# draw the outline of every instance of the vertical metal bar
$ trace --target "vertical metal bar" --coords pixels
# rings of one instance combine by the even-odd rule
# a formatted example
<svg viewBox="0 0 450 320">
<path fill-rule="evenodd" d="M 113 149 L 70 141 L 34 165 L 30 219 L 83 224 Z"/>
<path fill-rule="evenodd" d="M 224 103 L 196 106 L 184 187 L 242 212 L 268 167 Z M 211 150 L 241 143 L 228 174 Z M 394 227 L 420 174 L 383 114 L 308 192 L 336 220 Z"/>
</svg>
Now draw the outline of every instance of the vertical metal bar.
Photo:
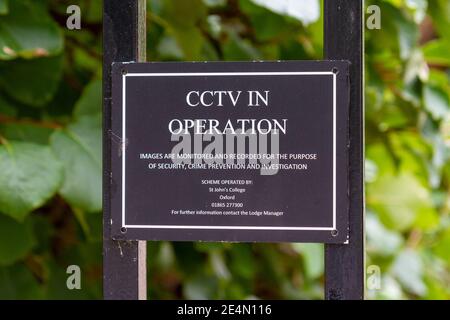
<svg viewBox="0 0 450 320">
<path fill-rule="evenodd" d="M 126 300 L 133 299 L 146 299 L 146 243 L 141 241 L 112 241 L 110 230 L 111 212 L 110 202 L 111 193 L 111 154 L 110 141 L 111 119 L 111 62 L 130 61 L 145 61 L 146 43 L 146 11 L 146 0 L 104 0 L 103 9 L 103 196 L 103 285 L 104 299 L 122 299 Z"/>
<path fill-rule="evenodd" d="M 363 299 L 365 275 L 364 260 L 364 191 L 363 177 L 364 145 L 363 123 L 364 119 L 363 98 L 363 0 L 324 0 L 324 50 L 326 59 L 339 59 L 351 61 L 350 72 L 350 114 L 349 118 L 350 136 L 349 165 L 350 169 L 349 176 L 349 244 L 343 245 L 325 245 L 325 298 L 330 300 L 353 299 Z"/>
</svg>

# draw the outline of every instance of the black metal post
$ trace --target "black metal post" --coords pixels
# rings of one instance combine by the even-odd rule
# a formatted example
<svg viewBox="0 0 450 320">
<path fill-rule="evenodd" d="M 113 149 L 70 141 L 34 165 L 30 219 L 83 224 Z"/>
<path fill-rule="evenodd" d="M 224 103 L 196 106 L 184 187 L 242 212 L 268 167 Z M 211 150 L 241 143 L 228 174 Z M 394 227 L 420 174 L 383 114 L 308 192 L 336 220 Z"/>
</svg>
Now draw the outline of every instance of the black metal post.
<svg viewBox="0 0 450 320">
<path fill-rule="evenodd" d="M 111 68 L 112 62 L 135 61 L 144 61 L 146 49 L 145 28 L 146 0 L 104 0 L 103 17 L 103 189 L 103 277 L 104 299 L 146 299 L 146 242 L 139 241 L 112 241 L 110 230 L 111 216 L 110 198 L 112 193 L 111 186 L 113 178 L 111 174 Z"/>
<path fill-rule="evenodd" d="M 363 123 L 364 119 L 363 98 L 363 0 L 325 0 L 324 15 L 324 50 L 326 59 L 339 59 L 351 61 L 350 74 L 351 89 L 350 96 L 350 110 L 349 125 L 350 129 L 349 180 L 349 197 L 350 201 L 349 212 L 349 244 L 343 245 L 325 245 L 325 298 L 332 300 L 353 299 L 364 299 L 364 283 L 365 279 L 364 256 L 364 189 L 363 178 L 364 144 Z"/>
</svg>

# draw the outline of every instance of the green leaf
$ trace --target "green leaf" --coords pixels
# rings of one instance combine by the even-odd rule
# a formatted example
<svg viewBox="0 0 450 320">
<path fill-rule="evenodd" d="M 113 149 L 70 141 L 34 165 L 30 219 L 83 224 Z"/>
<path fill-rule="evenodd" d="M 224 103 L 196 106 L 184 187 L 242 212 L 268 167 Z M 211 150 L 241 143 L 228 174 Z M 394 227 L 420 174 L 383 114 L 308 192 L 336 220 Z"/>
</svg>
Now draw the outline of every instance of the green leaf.
<svg viewBox="0 0 450 320">
<path fill-rule="evenodd" d="M 95 80 L 88 84 L 85 88 L 82 95 L 76 104 L 74 112 L 75 117 L 90 116 L 88 115 L 95 116 L 101 114 L 102 110 L 102 80 Z"/>
<path fill-rule="evenodd" d="M 103 11 L 102 1 L 83 0 L 80 4 L 79 4 L 82 11 L 83 16 L 83 20 L 91 24 L 101 24 Z"/>
<path fill-rule="evenodd" d="M 448 31 L 450 28 L 450 2 L 447 0 L 429 0 L 428 3 L 429 7 L 429 11 L 434 27 L 441 37 L 445 38 L 450 42 L 450 35 Z"/>
<path fill-rule="evenodd" d="M 448 300 L 450 295 L 450 289 L 447 284 L 448 283 L 440 281 L 440 274 L 441 274 L 445 273 L 441 271 L 442 272 L 436 272 L 435 276 L 430 276 L 425 279 L 425 282 L 427 286 L 427 294 L 425 298 L 425 299 L 430 300 Z"/>
<path fill-rule="evenodd" d="M 205 17 L 206 13 L 206 8 L 202 0 L 186 0 L 182 1 L 163 1 L 164 4 L 162 16 L 168 20 L 172 25 L 180 26 L 181 27 L 194 26 L 201 21 Z M 195 8 L 195 10 L 192 9 Z"/>
<path fill-rule="evenodd" d="M 8 13 L 9 11 L 9 7 L 8 0 L 0 0 L 0 15 L 3 15 Z"/>
<path fill-rule="evenodd" d="M 204 40 L 202 35 L 199 29 L 193 26 L 182 26 L 173 29 L 172 33 L 177 42 L 182 50 L 184 54 L 184 59 L 191 61 L 201 60 L 201 53 L 203 46 Z"/>
<path fill-rule="evenodd" d="M 240 1 L 240 6 L 243 11 L 248 15 L 250 19 L 256 35 L 259 40 L 263 41 L 267 41 L 271 39 L 275 39 L 279 38 L 281 33 L 282 34 L 290 31 L 289 30 L 285 17 L 274 12 L 270 10 L 265 7 L 254 4 L 255 1 L 243 0 L 245 1 Z"/>
<path fill-rule="evenodd" d="M 222 7 L 226 5 L 226 0 L 203 0 L 204 4 L 211 7 Z"/>
<path fill-rule="evenodd" d="M 417 295 L 422 296 L 426 294 L 427 289 L 423 281 L 423 276 L 424 268 L 422 260 L 418 252 L 414 251 L 410 249 L 406 249 L 399 254 L 394 263 L 392 268 L 392 272 L 403 286 L 409 291 Z"/>
<path fill-rule="evenodd" d="M 187 276 L 193 275 L 199 268 L 199 261 L 206 261 L 205 255 L 195 249 L 192 243 L 184 242 L 178 242 L 172 244 L 173 248 L 176 258 L 176 264 L 180 266 L 179 270 Z"/>
<path fill-rule="evenodd" d="M 21 264 L 16 265 L 2 268 L 0 268 L 0 299 L 42 299 L 44 296 L 44 291 L 28 268 Z"/>
<path fill-rule="evenodd" d="M 49 147 L 30 143 L 20 142 L 14 142 L 0 146 L 0 189 L 0 211 L 14 218 L 19 221 L 23 220 L 29 212 L 40 207 L 55 194 L 61 183 L 62 177 L 62 173 L 61 166 L 51 151 Z"/>
<path fill-rule="evenodd" d="M 449 251 L 450 245 L 450 228 L 447 228 L 443 233 L 443 234 L 439 239 L 433 246 L 433 250 L 436 255 L 446 262 L 449 267 L 450 267 L 450 249 Z"/>
<path fill-rule="evenodd" d="M 450 42 L 442 39 L 437 39 L 439 40 L 434 40 L 429 42 L 424 46 L 423 50 L 425 57 L 426 61 L 431 64 L 442 66 L 450 67 L 450 54 L 449 56 L 450 48 Z"/>
<path fill-rule="evenodd" d="M 17 113 L 17 110 L 16 110 L 14 105 L 9 101 L 4 96 L 0 95 L 0 115 L 5 115 L 11 117 L 15 117 Z"/>
<path fill-rule="evenodd" d="M 405 90 L 407 93 L 411 93 L 407 91 L 417 78 L 423 81 L 427 81 L 429 76 L 429 67 L 426 62 L 424 57 L 422 51 L 418 50 L 412 50 L 405 68 L 404 76 Z M 415 93 L 413 89 L 413 94 Z"/>
<path fill-rule="evenodd" d="M 412 13 L 416 24 L 420 24 L 426 16 L 428 4 L 428 0 L 407 0 L 409 1 L 405 1 L 405 4 Z"/>
<path fill-rule="evenodd" d="M 380 6 L 382 14 L 382 32 L 372 32 L 368 34 L 373 38 L 369 44 L 372 50 L 369 49 L 370 56 L 374 56 L 377 54 L 391 50 L 395 52 L 397 57 L 399 55 L 402 60 L 407 60 L 417 44 L 419 33 L 419 29 L 413 18 L 409 16 L 406 11 L 396 7 L 389 3 L 383 1 L 376 4 Z"/>
<path fill-rule="evenodd" d="M 38 126 L 24 123 L 7 123 L 9 124 L 0 125 L 0 130 L 3 136 L 8 140 L 14 140 L 46 145 L 49 143 L 49 139 L 53 129 Z"/>
<path fill-rule="evenodd" d="M 371 299 L 386 300 L 398 300 L 405 299 L 405 296 L 401 287 L 397 280 L 393 278 L 390 274 L 382 276 L 381 290 L 367 290 L 368 299 L 373 300 Z"/>
<path fill-rule="evenodd" d="M 213 271 L 217 278 L 223 280 L 229 280 L 231 276 L 222 252 L 220 251 L 213 251 L 208 254 L 209 256 L 210 264 Z"/>
<path fill-rule="evenodd" d="M 55 227 L 45 214 L 40 214 L 39 209 L 38 212 L 29 216 L 29 219 L 31 219 L 33 228 L 33 232 L 35 239 L 35 245 L 33 248 L 33 255 L 37 255 L 44 254 L 50 250 L 54 244 L 55 231 L 57 232 Z M 43 270 L 42 275 L 46 272 Z"/>
<path fill-rule="evenodd" d="M 279 0 L 275 1 L 269 0 L 251 0 L 252 2 L 268 9 L 279 14 L 289 16 L 294 18 L 300 21 L 304 24 L 307 25 L 316 21 L 320 18 L 320 6 L 318 0 L 298 0 L 294 1 L 288 0 Z"/>
<path fill-rule="evenodd" d="M 0 88 L 4 90 L 11 97 L 18 101 L 31 106 L 41 107 L 50 101 L 56 93 L 62 74 L 62 56 L 49 58 L 42 58 L 30 60 L 17 59 L 12 61 L 0 63 Z"/>
<path fill-rule="evenodd" d="M 200 275 L 196 275 L 186 280 L 184 288 L 184 294 L 187 299 L 196 300 L 205 300 L 214 298 L 218 291 L 218 281 L 213 277 L 202 274 Z"/>
<path fill-rule="evenodd" d="M 167 270 L 173 266 L 175 262 L 175 256 L 172 244 L 169 242 L 161 242 L 160 244 L 159 251 L 156 251 L 153 256 L 154 256 L 155 265 L 156 264 L 160 267 L 165 270 Z M 151 247 L 149 246 L 148 252 L 149 254 L 153 253 L 152 250 L 154 248 L 155 244 Z"/>
<path fill-rule="evenodd" d="M 427 231 L 431 231 L 439 227 L 440 221 L 439 215 L 437 214 L 435 210 L 420 210 L 414 222 L 414 227 L 419 229 L 425 232 Z"/>
<path fill-rule="evenodd" d="M 238 276 L 245 279 L 249 279 L 253 278 L 255 272 L 256 266 L 256 262 L 253 257 L 251 244 L 233 244 L 231 248 L 230 255 L 230 263 L 229 261 L 231 271 L 234 277 Z"/>
<path fill-rule="evenodd" d="M 407 59 L 413 51 L 413 49 L 418 39 L 418 29 L 416 25 L 405 19 L 396 19 L 394 23 L 397 25 L 399 36 L 399 41 L 400 57 L 403 59 Z"/>
<path fill-rule="evenodd" d="M 223 48 L 224 60 L 235 60 L 237 61 L 242 60 L 259 60 L 262 58 L 261 54 L 250 42 L 245 39 L 241 38 L 233 32 L 230 32 L 229 36 L 229 40 L 224 44 Z"/>
<path fill-rule="evenodd" d="M 63 164 L 65 176 L 60 192 L 67 201 L 74 207 L 90 212 L 96 212 L 101 210 L 102 206 L 102 192 L 101 135 L 102 131 L 101 126 L 100 116 L 83 116 L 76 122 L 68 126 L 66 129 L 57 131 L 51 136 L 51 146 L 57 156 Z"/>
<path fill-rule="evenodd" d="M 403 243 L 403 240 L 400 234 L 389 230 L 379 221 L 378 217 L 373 214 L 366 214 L 365 225 L 367 233 L 368 245 L 367 251 L 374 252 L 383 256 L 387 256 L 395 254 L 400 248 Z"/>
<path fill-rule="evenodd" d="M 20 57 L 28 59 L 38 57 L 53 56 L 62 52 L 63 46 L 63 41 L 62 32 L 44 8 L 28 0 L 15 0 L 9 2 L 9 13 L 0 19 L 0 60 L 8 60 Z M 0 4 L 5 1 L 0 1 Z"/>
<path fill-rule="evenodd" d="M 226 244 L 217 242 L 196 242 L 198 243 L 194 243 L 194 246 L 197 251 L 202 252 L 208 253 L 215 252 L 219 252 L 224 250 L 227 246 Z"/>
<path fill-rule="evenodd" d="M 444 91 L 439 88 L 434 86 L 426 85 L 424 87 L 423 96 L 425 108 L 431 113 L 433 119 L 438 120 L 444 119 L 450 111 L 450 102 L 448 94 Z"/>
<path fill-rule="evenodd" d="M 174 37 L 170 36 L 166 36 L 161 39 L 161 40 L 158 45 L 157 48 L 158 53 L 164 58 L 170 60 L 182 60 L 184 57 L 184 53 L 182 49 Z"/>
<path fill-rule="evenodd" d="M 324 268 L 324 248 L 323 244 L 302 244 L 296 243 L 298 244 L 293 244 L 294 249 L 298 252 L 302 254 L 304 267 L 306 274 L 309 279 L 315 279 L 319 277 L 323 274 Z"/>
<path fill-rule="evenodd" d="M 13 219 L 2 214 L 0 214 L 0 266 L 9 265 L 26 256 L 31 250 L 35 243 L 31 221 L 27 218 L 22 224 Z"/>
<path fill-rule="evenodd" d="M 182 51 L 186 60 L 201 60 L 201 52 L 203 47 L 204 39 L 199 26 L 205 18 L 206 8 L 204 4 L 201 0 L 186 0 L 176 2 L 168 1 L 163 2 L 163 9 L 162 16 L 166 25 L 166 31 L 165 35 L 175 39 L 178 46 Z M 176 47 L 167 40 L 159 45 L 159 48 L 163 54 L 172 53 L 172 54 L 177 53 Z M 195 11 L 191 9 L 195 7 Z M 174 58 L 169 56 L 168 58 Z"/>
<path fill-rule="evenodd" d="M 394 230 L 403 231 L 411 227 L 414 223 L 419 215 L 424 214 L 435 214 L 433 205 L 429 191 L 419 183 L 415 177 L 409 173 L 402 173 L 398 175 L 392 175 L 386 174 L 379 177 L 374 183 L 368 184 L 367 189 L 367 202 L 368 206 L 378 213 L 381 220 L 386 226 Z"/>
</svg>

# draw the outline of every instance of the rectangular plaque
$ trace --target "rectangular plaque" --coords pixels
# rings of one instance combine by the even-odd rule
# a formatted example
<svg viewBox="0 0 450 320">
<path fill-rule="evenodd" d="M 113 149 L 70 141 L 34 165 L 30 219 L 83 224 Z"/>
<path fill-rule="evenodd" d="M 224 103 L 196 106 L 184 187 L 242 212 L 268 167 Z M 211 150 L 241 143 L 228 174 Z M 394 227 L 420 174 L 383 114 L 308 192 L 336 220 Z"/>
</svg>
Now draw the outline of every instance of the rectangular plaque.
<svg viewBox="0 0 450 320">
<path fill-rule="evenodd" d="M 148 240 L 299 242 L 344 243 L 348 241 L 348 122 L 349 90 L 348 63 L 344 61 L 288 61 L 282 62 L 213 62 L 181 63 L 117 63 L 113 65 L 113 87 L 111 146 L 111 186 L 112 234 L 115 239 Z"/>
</svg>

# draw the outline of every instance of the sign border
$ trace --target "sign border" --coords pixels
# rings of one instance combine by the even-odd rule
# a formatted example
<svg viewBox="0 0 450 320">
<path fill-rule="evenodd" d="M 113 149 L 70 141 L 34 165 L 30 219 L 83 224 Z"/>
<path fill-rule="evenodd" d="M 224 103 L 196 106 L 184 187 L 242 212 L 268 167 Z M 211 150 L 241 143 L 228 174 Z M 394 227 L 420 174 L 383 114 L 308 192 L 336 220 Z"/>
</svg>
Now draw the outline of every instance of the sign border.
<svg viewBox="0 0 450 320">
<path fill-rule="evenodd" d="M 126 225 L 126 149 L 122 152 L 122 213 L 121 228 L 146 229 L 192 229 L 215 230 L 262 230 L 285 231 L 332 231 L 336 230 L 336 136 L 336 73 L 331 71 L 319 71 L 317 72 L 197 72 L 175 73 L 126 73 L 122 74 L 122 140 L 127 141 L 126 130 L 126 77 L 191 77 L 214 76 L 233 76 L 237 77 L 242 76 L 305 76 L 309 75 L 324 76 L 332 76 L 333 80 L 333 99 L 332 103 L 333 113 L 333 180 L 333 202 L 332 206 L 333 224 L 331 227 L 287 227 L 265 226 L 217 226 L 175 225 L 150 225 L 146 224 L 138 225 Z"/>
<path fill-rule="evenodd" d="M 111 128 L 108 133 L 110 149 L 111 169 L 109 175 L 109 200 L 112 213 L 107 223 L 111 229 L 111 237 L 115 240 L 176 241 L 247 242 L 291 242 L 345 244 L 349 243 L 349 195 L 351 191 L 349 183 L 350 174 L 349 151 L 350 142 L 349 121 L 349 109 L 351 80 L 349 76 L 350 62 L 343 60 L 289 60 L 285 61 L 253 61 L 213 62 L 209 61 L 189 62 L 113 62 L 111 72 L 112 77 Z M 164 74 L 168 76 L 216 74 L 221 76 L 226 75 L 260 75 L 265 73 L 275 75 L 294 74 L 307 75 L 320 74 L 331 76 L 335 73 L 333 84 L 333 134 L 333 187 L 333 218 L 333 226 L 320 227 L 260 226 L 237 225 L 228 230 L 226 226 L 208 226 L 146 225 L 122 224 L 122 187 L 123 155 L 130 139 L 123 135 L 123 80 L 144 75 L 152 76 Z"/>
</svg>

